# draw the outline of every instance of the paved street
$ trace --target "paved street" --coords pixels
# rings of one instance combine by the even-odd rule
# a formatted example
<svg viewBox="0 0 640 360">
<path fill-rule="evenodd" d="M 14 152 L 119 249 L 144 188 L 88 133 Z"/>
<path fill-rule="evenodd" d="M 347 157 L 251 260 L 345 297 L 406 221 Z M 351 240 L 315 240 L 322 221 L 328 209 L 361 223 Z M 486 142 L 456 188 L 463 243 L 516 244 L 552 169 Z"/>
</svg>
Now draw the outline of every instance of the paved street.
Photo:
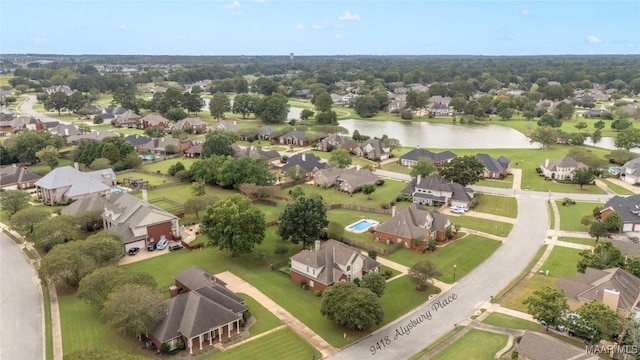
<svg viewBox="0 0 640 360">
<path fill-rule="evenodd" d="M 47 115 L 39 112 L 33 109 L 33 107 L 36 103 L 37 99 L 35 95 L 27 94 L 22 94 L 28 99 L 18 106 L 18 110 L 26 115 L 39 119 L 45 122 L 58 122 L 64 124 L 70 124 L 70 122 L 54 118 Z"/>
<path fill-rule="evenodd" d="M 3 233 L 0 233 L 0 360 L 29 360 L 44 359 L 44 349 L 43 330 L 44 322 L 40 288 L 33 269 L 28 259 L 14 242 Z"/>
</svg>

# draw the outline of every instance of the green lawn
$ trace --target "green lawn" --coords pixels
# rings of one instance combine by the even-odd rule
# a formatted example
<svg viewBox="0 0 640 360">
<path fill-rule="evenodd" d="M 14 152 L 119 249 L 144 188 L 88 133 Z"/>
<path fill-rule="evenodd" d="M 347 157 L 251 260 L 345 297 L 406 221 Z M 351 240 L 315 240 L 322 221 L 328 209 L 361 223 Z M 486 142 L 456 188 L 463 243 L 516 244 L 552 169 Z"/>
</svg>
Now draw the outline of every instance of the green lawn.
<svg viewBox="0 0 640 360">
<path fill-rule="evenodd" d="M 508 328 L 525 330 L 532 331 L 538 331 L 542 328 L 538 323 L 530 321 L 504 314 L 500 313 L 492 313 L 482 322 L 491 325 L 498 326 Z"/>
<path fill-rule="evenodd" d="M 503 348 L 506 344 L 508 339 L 508 335 L 501 335 L 480 330 L 472 329 L 466 334 L 454 343 L 432 358 L 434 360 L 456 360 L 463 359 L 486 360 L 493 360 L 497 352 Z"/>
<path fill-rule="evenodd" d="M 39 163 L 35 165 L 28 166 L 28 170 L 39 174 L 43 176 L 50 172 L 52 170 L 48 165 L 40 163 Z M 73 165 L 73 162 L 71 160 L 63 159 L 59 159 L 59 162 L 58 167 L 69 166 Z"/>
<path fill-rule="evenodd" d="M 246 294 L 238 293 L 238 295 L 245 299 L 245 304 L 249 309 L 251 313 L 256 319 L 256 323 L 249 328 L 250 335 L 254 336 L 272 329 L 278 327 L 284 323 L 263 306 L 254 299 Z"/>
<path fill-rule="evenodd" d="M 123 183 L 125 178 L 131 177 L 132 178 L 139 178 L 148 181 L 150 186 L 154 186 L 163 184 L 168 183 L 172 183 L 176 182 L 174 178 L 154 175 L 138 172 L 133 171 L 133 172 L 124 173 L 117 176 L 119 183 Z"/>
<path fill-rule="evenodd" d="M 351 155 L 352 164 L 355 165 L 363 166 L 362 167 L 375 165 L 375 162 L 369 161 L 363 158 Z M 328 161 L 331 157 L 331 153 L 329 152 L 319 151 L 315 150 L 317 151 L 309 151 L 305 153 L 310 153 L 315 155 L 320 158 L 325 159 Z"/>
<path fill-rule="evenodd" d="M 517 201 L 515 198 L 511 197 L 483 194 L 478 194 L 478 204 L 474 210 L 481 212 L 512 218 L 517 218 Z"/>
<path fill-rule="evenodd" d="M 550 220 L 550 229 L 554 229 L 555 227 L 555 212 L 554 214 L 552 203 L 548 201 L 547 204 Z"/>
<path fill-rule="evenodd" d="M 482 180 L 475 184 L 475 185 L 499 188 L 508 189 L 512 189 L 513 187 L 513 176 L 509 176 L 502 180 L 494 179 L 486 179 Z"/>
<path fill-rule="evenodd" d="M 384 257 L 401 264 L 410 267 L 416 263 L 423 260 L 431 260 L 441 272 L 443 274 L 438 279 L 444 282 L 453 283 L 453 269 L 456 264 L 456 280 L 458 280 L 476 267 L 493 253 L 502 244 L 498 241 L 475 235 L 468 235 L 462 239 L 454 241 L 443 247 L 439 247 L 434 253 L 428 252 L 423 254 L 402 248 Z"/>
<path fill-rule="evenodd" d="M 191 158 L 177 157 L 171 159 L 155 162 L 144 164 L 141 168 L 142 170 L 155 172 L 158 171 L 163 174 L 167 174 L 170 167 L 178 162 L 180 162 L 184 165 L 187 170 L 189 170 L 192 164 L 199 159 Z"/>
<path fill-rule="evenodd" d="M 410 174 L 411 170 L 411 168 L 402 165 L 397 162 L 392 162 L 381 166 L 381 169 L 383 170 L 404 174 Z"/>
<path fill-rule="evenodd" d="M 635 193 L 619 185 L 615 184 L 609 180 L 602 178 L 598 179 L 600 180 L 606 184 L 609 188 L 617 194 L 620 195 L 634 195 Z"/>
<path fill-rule="evenodd" d="M 42 299 L 44 307 L 45 332 L 46 350 L 46 360 L 53 360 L 53 343 L 52 326 L 51 309 L 51 305 L 48 288 L 44 283 L 41 283 L 41 290 L 43 295 L 43 299 Z"/>
<path fill-rule="evenodd" d="M 376 191 L 372 194 L 369 200 L 362 192 L 358 192 L 352 195 L 339 191 L 334 187 L 326 189 L 322 187 L 304 184 L 305 185 L 299 185 L 307 195 L 316 194 L 322 197 L 326 204 L 352 204 L 376 208 L 380 208 L 382 204 L 388 204 L 393 200 L 395 200 L 402 190 L 406 187 L 406 183 L 394 180 L 387 179 L 382 186 L 377 186 Z M 292 188 L 282 189 L 281 195 L 288 197 L 289 192 Z"/>
<path fill-rule="evenodd" d="M 559 237 L 558 240 L 568 242 L 580 244 L 593 246 L 597 245 L 595 239 L 591 238 L 583 238 L 563 237 Z"/>
<path fill-rule="evenodd" d="M 550 255 L 546 260 L 540 270 L 541 271 L 549 271 L 549 276 L 558 277 L 558 278 L 562 277 L 572 279 L 575 277 L 577 270 L 576 266 L 580 258 L 579 254 L 582 250 L 575 249 L 558 246 L 555 246 L 552 250 Z"/>
<path fill-rule="evenodd" d="M 182 204 L 192 196 L 191 189 L 191 184 L 187 183 L 188 184 L 177 184 L 173 186 L 156 189 L 152 189 L 148 191 L 148 199 L 166 198 Z M 217 197 L 220 199 L 224 199 L 232 194 L 236 194 L 237 192 L 233 190 L 229 190 L 216 186 L 207 186 L 205 187 L 207 195 L 212 195 Z M 138 192 L 134 194 L 141 199 L 142 193 Z M 138 177 L 138 173 L 135 173 L 134 177 Z M 147 175 L 150 176 L 154 175 Z"/>
<path fill-rule="evenodd" d="M 223 352 L 215 352 L 204 356 L 199 359 L 232 360 L 248 360 L 253 359 L 258 360 L 265 359 L 265 357 L 272 359 L 289 359 L 293 360 L 304 359 L 321 359 L 321 354 L 290 328 L 288 327 L 270 334 L 237 347 Z"/>
<path fill-rule="evenodd" d="M 557 200 L 556 205 L 558 209 L 560 217 L 560 230 L 571 231 L 588 231 L 588 227 L 580 223 L 581 218 L 588 215 L 593 216 L 593 209 L 598 206 L 602 206 L 602 203 L 596 202 L 578 202 L 574 205 L 562 206 L 562 200 Z"/>
<path fill-rule="evenodd" d="M 408 360 L 421 360 L 425 354 L 434 349 L 458 333 L 458 332 L 463 330 L 465 328 L 462 326 L 458 326 L 447 333 L 425 348 L 411 356 Z"/>
<path fill-rule="evenodd" d="M 374 213 L 350 211 L 352 210 L 338 209 L 340 210 L 331 210 L 327 212 L 327 217 L 330 222 L 336 222 L 344 226 L 347 226 L 361 219 L 370 219 L 378 221 L 381 223 L 389 219 L 390 215 Z M 387 248 L 390 246 L 383 242 L 375 242 L 372 235 L 368 231 L 358 234 L 344 230 L 345 231 L 343 236 L 350 239 L 356 240 L 382 248 Z"/>
<path fill-rule="evenodd" d="M 463 216 L 452 216 L 451 221 L 456 225 L 466 228 L 471 229 L 490 234 L 498 236 L 505 237 L 509 234 L 513 227 L 513 224 L 479 218 L 470 216 Z"/>
<path fill-rule="evenodd" d="M 514 292 L 503 302 L 500 304 L 504 307 L 519 311 L 528 312 L 527 307 L 522 302 L 536 290 L 546 286 L 555 289 L 559 278 L 538 274 L 534 274 L 531 279 L 530 279 Z"/>
</svg>

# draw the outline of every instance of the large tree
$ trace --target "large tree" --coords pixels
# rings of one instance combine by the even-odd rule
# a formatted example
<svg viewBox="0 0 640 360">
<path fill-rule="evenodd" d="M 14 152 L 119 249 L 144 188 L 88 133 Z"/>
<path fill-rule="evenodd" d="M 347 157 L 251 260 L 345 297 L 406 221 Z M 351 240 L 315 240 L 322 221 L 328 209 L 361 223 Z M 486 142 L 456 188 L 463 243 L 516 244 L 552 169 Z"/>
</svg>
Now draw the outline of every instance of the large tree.
<svg viewBox="0 0 640 360">
<path fill-rule="evenodd" d="M 50 95 L 45 102 L 44 106 L 46 110 L 56 110 L 59 116 L 62 108 L 66 108 L 68 101 L 68 96 L 63 92 L 57 92 Z"/>
<path fill-rule="evenodd" d="M 260 100 L 259 96 L 248 94 L 239 94 L 235 96 L 233 101 L 232 112 L 235 114 L 241 114 L 242 118 L 246 118 L 250 114 L 255 112 L 256 103 Z"/>
<path fill-rule="evenodd" d="M 256 103 L 255 110 L 255 115 L 266 123 L 273 124 L 281 123 L 286 120 L 289 110 L 288 99 L 283 94 L 274 94 L 269 96 L 262 98 Z"/>
<path fill-rule="evenodd" d="M 83 247 L 76 242 L 69 242 L 71 243 L 57 245 L 46 255 L 42 259 L 39 271 L 40 278 L 45 281 L 51 281 L 57 285 L 62 285 L 73 288 L 77 287 L 82 279 L 96 268 L 95 260 L 89 255 L 85 253 Z"/>
<path fill-rule="evenodd" d="M 326 209 L 320 197 L 303 195 L 295 198 L 287 204 L 280 216 L 279 220 L 278 231 L 283 240 L 290 240 L 295 244 L 302 243 L 303 249 L 311 246 L 321 235 L 324 229 L 328 224 L 326 213 Z"/>
<path fill-rule="evenodd" d="M 587 267 L 598 269 L 603 269 L 616 267 L 620 267 L 624 265 L 624 258 L 619 249 L 614 246 L 610 241 L 604 241 L 598 243 L 593 250 L 584 250 L 579 253 L 580 257 L 581 257 L 577 264 L 577 271 L 584 273 Z"/>
<path fill-rule="evenodd" d="M 562 121 L 559 119 L 554 115 L 550 113 L 546 113 L 541 117 L 537 124 L 541 127 L 548 126 L 555 128 L 558 128 L 562 126 Z"/>
<path fill-rule="evenodd" d="M 16 213 L 20 210 L 25 208 L 29 206 L 30 197 L 28 193 L 24 191 L 18 190 L 2 190 L 0 193 L 0 206 L 3 210 L 7 211 L 10 216 Z"/>
<path fill-rule="evenodd" d="M 455 158 L 441 167 L 439 172 L 442 177 L 448 180 L 465 186 L 474 184 L 482 179 L 481 175 L 483 172 L 484 167 L 483 163 L 474 156 L 470 155 L 466 155 L 464 156 Z"/>
<path fill-rule="evenodd" d="M 206 227 L 205 233 L 208 239 L 208 245 L 224 250 L 230 251 L 232 256 L 237 256 L 252 252 L 255 245 L 262 243 L 265 235 L 265 222 L 264 215 L 260 209 L 251 203 L 250 199 L 238 194 L 229 196 L 227 199 L 218 202 L 208 208 L 206 213 L 203 217 L 202 224 Z"/>
<path fill-rule="evenodd" d="M 563 323 L 562 315 L 569 310 L 567 301 L 563 291 L 548 287 L 545 286 L 534 291 L 533 294 L 526 298 L 522 303 L 527 306 L 529 313 L 537 320 L 541 322 L 544 321 L 547 332 L 549 327 L 550 326 L 555 326 Z"/>
<path fill-rule="evenodd" d="M 408 274 L 412 283 L 415 285 L 418 290 L 423 291 L 427 289 L 429 284 L 433 281 L 431 280 L 443 274 L 437 269 L 435 264 L 429 260 L 423 260 L 414 264 L 409 270 Z"/>
<path fill-rule="evenodd" d="M 84 240 L 79 242 L 73 242 L 74 245 L 82 247 L 84 253 L 93 258 L 97 266 L 104 266 L 110 264 L 115 264 L 124 252 L 124 247 L 120 238 L 116 235 L 104 231 L 100 231 L 88 237 Z"/>
<path fill-rule="evenodd" d="M 574 330 L 576 334 L 591 340 L 591 343 L 597 343 L 603 339 L 609 340 L 611 337 L 617 335 L 621 324 L 621 320 L 616 311 L 612 310 L 609 306 L 600 301 L 595 300 L 586 303 L 577 310 L 577 314 L 581 317 L 576 320 L 578 325 Z"/>
<path fill-rule="evenodd" d="M 360 284 L 361 287 L 369 289 L 379 297 L 383 297 L 386 287 L 386 280 L 384 276 L 377 272 L 371 272 L 365 275 L 364 275 Z"/>
<path fill-rule="evenodd" d="M 201 196 L 193 196 L 187 200 L 184 204 L 184 208 L 185 214 L 193 213 L 196 217 L 196 219 L 199 219 L 199 215 L 201 211 L 205 209 L 209 206 L 214 204 L 219 199 L 215 196 L 211 195 L 205 195 Z"/>
<path fill-rule="evenodd" d="M 209 109 L 214 119 L 224 118 L 224 113 L 230 111 L 231 111 L 231 107 L 229 98 L 226 94 L 218 92 L 213 95 L 209 103 Z"/>
<path fill-rule="evenodd" d="M 205 101 L 197 94 L 191 93 L 184 94 L 183 104 L 186 109 L 188 113 L 193 113 L 198 114 L 202 109 L 205 105 Z"/>
<path fill-rule="evenodd" d="M 607 230 L 612 232 L 621 230 L 623 225 L 623 220 L 622 215 L 617 212 L 612 212 L 614 213 L 610 213 L 604 220 L 603 223 L 604 223 Z"/>
<path fill-rule="evenodd" d="M 590 224 L 590 227 L 588 232 L 590 236 L 596 239 L 596 243 L 600 238 L 605 238 L 607 237 L 609 232 L 608 231 L 605 224 L 602 222 L 597 222 L 597 221 Z"/>
<path fill-rule="evenodd" d="M 628 151 L 633 148 L 640 147 L 640 128 L 636 128 L 630 127 L 620 132 L 617 136 L 614 142 L 615 146 Z"/>
<path fill-rule="evenodd" d="M 127 284 L 131 284 L 144 285 L 150 288 L 157 288 L 157 284 L 154 278 L 149 273 L 141 272 L 131 272 L 115 266 L 107 266 L 109 267 L 98 268 L 90 274 L 86 276 L 80 281 L 77 294 L 80 298 L 87 301 L 98 309 L 102 309 L 103 306 L 111 292 L 118 287 Z"/>
<path fill-rule="evenodd" d="M 101 312 L 104 319 L 117 330 L 125 334 L 139 337 L 143 334 L 149 333 L 153 327 L 164 315 L 165 311 L 161 303 L 163 299 L 162 293 L 156 289 L 143 285 L 131 284 L 127 284 L 117 288 L 116 290 L 110 293 Z"/>
<path fill-rule="evenodd" d="M 580 169 L 576 170 L 573 179 L 573 183 L 579 185 L 581 190 L 582 189 L 584 185 L 591 184 L 593 183 L 594 179 L 594 175 L 593 171 L 589 168 L 585 168 L 587 169 Z"/>
<path fill-rule="evenodd" d="M 333 103 L 331 96 L 326 90 L 322 89 L 315 92 L 311 100 L 311 103 L 314 104 L 316 110 L 322 112 L 326 112 L 330 111 Z"/>
<path fill-rule="evenodd" d="M 76 218 L 72 216 L 60 215 L 38 223 L 34 227 L 32 237 L 37 247 L 47 252 L 51 250 L 54 246 L 78 239 L 80 235 L 78 228 L 78 222 Z"/>
<path fill-rule="evenodd" d="M 370 118 L 376 115 L 380 109 L 380 105 L 378 100 L 374 96 L 370 95 L 363 96 L 358 96 L 355 101 L 354 106 L 356 112 L 360 117 L 365 118 Z"/>
<path fill-rule="evenodd" d="M 321 313 L 338 324 L 344 326 L 349 329 L 364 330 L 381 323 L 384 317 L 384 310 L 378 297 L 371 290 L 359 287 L 351 282 L 339 282 L 325 290 L 322 297 Z"/>
<path fill-rule="evenodd" d="M 13 227 L 17 229 L 31 233 L 35 225 L 40 222 L 47 220 L 51 214 L 49 208 L 44 206 L 28 206 L 21 209 L 12 215 L 10 220 Z"/>
<path fill-rule="evenodd" d="M 22 131 L 19 135 L 7 140 L 12 140 L 11 142 L 7 141 L 7 143 L 11 153 L 23 164 L 31 164 L 37 161 L 36 153 L 42 149 L 49 145 L 53 146 L 58 149 L 64 146 L 65 141 L 62 137 L 42 131 L 31 131 Z"/>
<path fill-rule="evenodd" d="M 201 156 L 206 159 L 212 155 L 221 155 L 232 156 L 235 154 L 235 150 L 231 147 L 233 143 L 239 140 L 239 136 L 235 133 L 220 130 L 216 130 L 207 134 L 204 142 L 202 147 Z"/>
<path fill-rule="evenodd" d="M 432 160 L 428 158 L 424 157 L 419 157 L 417 163 L 411 168 L 410 176 L 415 177 L 419 175 L 426 177 L 436 172 L 437 168 Z"/>
<path fill-rule="evenodd" d="M 530 143 L 537 142 L 541 144 L 543 148 L 546 148 L 557 141 L 559 135 L 559 131 L 549 126 L 543 126 L 532 130 L 529 136 L 530 140 Z"/>
<path fill-rule="evenodd" d="M 352 164 L 352 158 L 348 151 L 348 150 L 340 148 L 333 151 L 330 156 L 329 165 L 331 167 L 345 168 Z"/>
</svg>

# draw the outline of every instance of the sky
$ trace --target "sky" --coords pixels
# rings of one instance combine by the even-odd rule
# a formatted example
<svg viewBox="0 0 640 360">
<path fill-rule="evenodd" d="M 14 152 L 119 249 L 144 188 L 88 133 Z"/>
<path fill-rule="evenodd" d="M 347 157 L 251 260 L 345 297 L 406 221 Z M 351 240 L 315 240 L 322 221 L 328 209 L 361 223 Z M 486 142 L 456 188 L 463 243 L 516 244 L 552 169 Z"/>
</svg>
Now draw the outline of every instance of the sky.
<svg viewBox="0 0 640 360">
<path fill-rule="evenodd" d="M 460 1 L 400 0 L 396 1 L 280 0 L 109 0 L 0 0 L 0 54 L 21 53 L 53 54 L 194 55 L 369 55 L 535 55 L 640 54 L 640 0 L 613 1 L 516 1 Z"/>
</svg>

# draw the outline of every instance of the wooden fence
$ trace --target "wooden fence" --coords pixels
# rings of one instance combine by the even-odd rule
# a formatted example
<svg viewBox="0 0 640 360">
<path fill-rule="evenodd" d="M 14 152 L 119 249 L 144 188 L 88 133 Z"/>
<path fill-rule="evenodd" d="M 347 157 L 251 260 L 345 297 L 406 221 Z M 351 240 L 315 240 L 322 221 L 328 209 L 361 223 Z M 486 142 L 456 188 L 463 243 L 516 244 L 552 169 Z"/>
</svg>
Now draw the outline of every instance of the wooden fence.
<svg viewBox="0 0 640 360">
<path fill-rule="evenodd" d="M 368 212 L 381 214 L 392 215 L 392 210 L 390 209 L 374 208 L 357 205 L 349 204 L 332 204 L 327 206 L 327 210 L 344 209 L 353 210 L 363 212 Z"/>
<path fill-rule="evenodd" d="M 403 246 L 401 243 L 394 244 L 387 248 L 383 248 L 370 244 L 349 238 L 343 237 L 341 240 L 342 242 L 351 246 L 360 248 L 364 249 L 368 251 L 375 251 L 381 255 L 387 255 L 391 254 Z"/>
</svg>

